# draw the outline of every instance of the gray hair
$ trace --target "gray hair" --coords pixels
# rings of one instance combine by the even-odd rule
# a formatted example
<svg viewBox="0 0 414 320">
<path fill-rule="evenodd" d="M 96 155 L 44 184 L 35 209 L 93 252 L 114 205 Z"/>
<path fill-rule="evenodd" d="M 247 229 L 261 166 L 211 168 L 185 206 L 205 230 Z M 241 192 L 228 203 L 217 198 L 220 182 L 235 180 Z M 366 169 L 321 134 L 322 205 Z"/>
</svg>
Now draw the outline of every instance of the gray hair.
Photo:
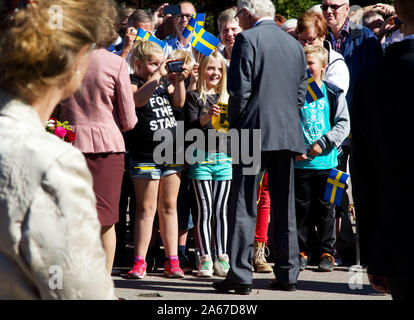
<svg viewBox="0 0 414 320">
<path fill-rule="evenodd" d="M 152 18 L 145 10 L 141 9 L 136 9 L 133 14 L 129 16 L 128 23 L 130 25 L 136 24 L 137 23 L 152 22 Z"/>
<path fill-rule="evenodd" d="M 286 21 L 281 25 L 281 28 L 286 31 L 287 30 L 292 28 L 296 28 L 297 24 L 297 19 L 290 19 Z"/>
<path fill-rule="evenodd" d="M 307 11 L 310 12 L 315 13 L 323 15 L 323 10 L 322 12 L 321 6 L 322 5 L 318 4 L 313 6 Z"/>
<path fill-rule="evenodd" d="M 250 14 L 256 18 L 269 17 L 274 18 L 276 11 L 275 7 L 271 0 L 238 0 L 238 8 L 241 9 L 246 8 L 250 13 Z"/>
</svg>

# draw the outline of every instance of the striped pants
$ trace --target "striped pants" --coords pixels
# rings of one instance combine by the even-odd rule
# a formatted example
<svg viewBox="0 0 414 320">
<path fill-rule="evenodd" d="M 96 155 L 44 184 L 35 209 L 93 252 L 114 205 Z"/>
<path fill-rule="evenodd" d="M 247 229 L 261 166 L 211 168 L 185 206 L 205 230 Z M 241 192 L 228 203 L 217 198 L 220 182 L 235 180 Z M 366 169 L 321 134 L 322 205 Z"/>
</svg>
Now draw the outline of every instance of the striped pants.
<svg viewBox="0 0 414 320">
<path fill-rule="evenodd" d="M 214 245 L 217 256 L 227 253 L 227 239 L 228 233 L 227 210 L 227 202 L 230 190 L 231 180 L 218 181 L 212 180 L 197 180 L 193 179 L 192 181 L 195 192 L 198 210 L 197 228 L 201 255 L 203 256 L 207 255 L 212 256 L 210 246 L 212 235 L 212 223 L 213 221 L 214 233 Z"/>
</svg>

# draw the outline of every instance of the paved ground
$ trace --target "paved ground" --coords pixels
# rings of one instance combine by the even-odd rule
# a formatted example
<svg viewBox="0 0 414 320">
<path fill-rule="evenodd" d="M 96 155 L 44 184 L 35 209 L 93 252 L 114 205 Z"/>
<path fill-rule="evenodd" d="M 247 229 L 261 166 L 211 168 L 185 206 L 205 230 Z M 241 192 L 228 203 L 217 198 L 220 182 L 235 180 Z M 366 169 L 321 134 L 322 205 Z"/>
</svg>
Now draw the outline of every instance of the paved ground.
<svg viewBox="0 0 414 320">
<path fill-rule="evenodd" d="M 269 280 L 273 278 L 273 274 L 262 274 L 254 273 L 253 292 L 247 296 L 231 294 L 219 294 L 210 286 L 213 280 L 224 279 L 219 277 L 207 278 L 198 278 L 194 271 L 193 275 L 188 275 L 183 279 L 169 279 L 163 276 L 162 272 L 149 274 L 142 280 L 133 280 L 125 278 L 123 274 L 113 277 L 115 284 L 117 296 L 130 300 L 150 300 L 154 301 L 171 300 L 265 300 L 391 300 L 391 296 L 377 293 L 370 287 L 365 270 L 361 269 L 357 270 L 346 267 L 336 267 L 334 271 L 329 273 L 318 272 L 315 267 L 311 266 L 299 274 L 297 291 L 293 292 L 276 291 L 268 288 Z M 121 271 L 125 273 L 129 270 L 125 269 Z"/>
</svg>

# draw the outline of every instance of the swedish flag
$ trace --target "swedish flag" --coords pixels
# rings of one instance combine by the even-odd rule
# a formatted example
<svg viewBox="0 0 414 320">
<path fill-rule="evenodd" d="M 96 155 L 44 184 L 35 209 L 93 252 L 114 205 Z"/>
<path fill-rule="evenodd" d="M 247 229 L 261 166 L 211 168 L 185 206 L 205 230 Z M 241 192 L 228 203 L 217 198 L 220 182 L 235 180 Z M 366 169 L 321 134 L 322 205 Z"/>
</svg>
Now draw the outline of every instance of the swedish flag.
<svg viewBox="0 0 414 320">
<path fill-rule="evenodd" d="M 324 96 L 322 92 L 319 87 L 310 73 L 309 68 L 307 71 L 308 81 L 307 92 L 306 96 L 306 100 L 308 103 L 309 104 L 323 97 Z"/>
<path fill-rule="evenodd" d="M 331 169 L 330 173 L 328 177 L 324 197 L 323 199 L 328 202 L 336 204 L 338 206 L 340 206 L 342 200 L 342 196 L 345 189 L 346 183 L 349 177 L 349 175 L 344 172 L 335 169 Z"/>
<path fill-rule="evenodd" d="M 204 13 L 198 13 L 192 16 L 195 18 L 197 24 L 201 26 L 202 27 L 204 27 L 204 25 L 206 14 Z"/>
<path fill-rule="evenodd" d="M 163 50 L 166 45 L 166 44 L 164 41 L 160 40 L 146 31 L 140 28 L 138 30 L 136 39 L 141 39 L 146 40 L 157 43 L 157 44 L 161 46 L 161 47 Z"/>
<path fill-rule="evenodd" d="M 192 40 L 192 46 L 201 53 L 206 56 L 209 56 L 215 49 L 219 42 L 219 39 L 212 35 L 208 32 L 202 27 L 200 25 L 196 24 Z"/>
<path fill-rule="evenodd" d="M 184 29 L 182 33 L 183 37 L 187 38 L 193 31 L 196 24 L 201 26 L 202 28 L 204 25 L 205 17 L 205 13 L 197 13 L 192 16 L 187 24 L 186 28 Z"/>
</svg>

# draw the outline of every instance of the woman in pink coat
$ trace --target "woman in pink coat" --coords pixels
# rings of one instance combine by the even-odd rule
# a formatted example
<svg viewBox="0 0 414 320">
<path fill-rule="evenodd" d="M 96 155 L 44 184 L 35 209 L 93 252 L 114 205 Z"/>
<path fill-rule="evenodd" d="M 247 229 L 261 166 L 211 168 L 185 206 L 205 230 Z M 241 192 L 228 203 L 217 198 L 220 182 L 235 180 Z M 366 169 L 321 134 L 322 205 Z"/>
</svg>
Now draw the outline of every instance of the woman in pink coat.
<svg viewBox="0 0 414 320">
<path fill-rule="evenodd" d="M 118 221 L 119 213 L 119 205 L 124 166 L 125 143 L 121 132 L 133 129 L 137 121 L 126 60 L 108 51 L 104 47 L 111 43 L 114 39 L 104 39 L 92 53 L 91 59 L 80 89 L 73 95 L 62 102 L 58 116 L 59 120 L 66 121 L 73 125 L 76 136 L 74 146 L 80 149 L 84 154 L 93 177 L 94 189 L 97 200 L 98 217 L 101 224 L 101 239 L 107 256 L 106 265 L 108 272 L 111 273 L 115 254 L 116 242 L 115 225 Z"/>
</svg>

